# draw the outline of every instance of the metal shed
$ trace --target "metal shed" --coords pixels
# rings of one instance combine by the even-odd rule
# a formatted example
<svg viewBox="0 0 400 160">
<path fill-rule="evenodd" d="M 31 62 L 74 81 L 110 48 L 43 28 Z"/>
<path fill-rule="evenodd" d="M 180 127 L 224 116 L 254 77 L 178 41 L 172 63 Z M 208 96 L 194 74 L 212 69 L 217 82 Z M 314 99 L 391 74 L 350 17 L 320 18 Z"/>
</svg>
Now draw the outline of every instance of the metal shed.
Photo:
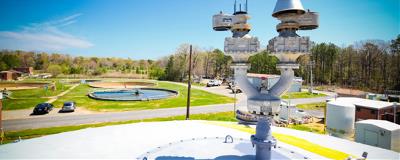
<svg viewBox="0 0 400 160">
<path fill-rule="evenodd" d="M 364 121 L 360 121 L 356 122 L 355 127 L 355 141 L 361 143 L 369 145 L 387 149 L 395 151 L 400 152 L 400 125 L 387 121 L 383 120 L 362 120 Z"/>
</svg>

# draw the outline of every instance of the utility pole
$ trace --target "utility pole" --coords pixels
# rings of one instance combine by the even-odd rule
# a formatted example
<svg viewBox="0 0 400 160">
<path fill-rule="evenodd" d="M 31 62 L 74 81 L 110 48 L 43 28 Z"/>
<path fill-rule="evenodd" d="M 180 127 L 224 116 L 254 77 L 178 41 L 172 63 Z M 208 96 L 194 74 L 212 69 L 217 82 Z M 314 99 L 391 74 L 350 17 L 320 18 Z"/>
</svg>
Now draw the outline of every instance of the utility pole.
<svg viewBox="0 0 400 160">
<path fill-rule="evenodd" d="M 191 90 L 191 73 L 192 63 L 191 65 L 192 57 L 192 45 L 190 45 L 189 60 L 189 69 L 188 73 L 189 71 L 188 78 L 188 86 L 187 101 L 186 119 L 187 120 L 189 120 L 190 110 L 189 112 L 190 108 L 190 98 L 191 94 L 190 96 Z"/>
<path fill-rule="evenodd" d="M 237 92 L 236 88 L 235 79 L 233 79 L 233 84 L 232 82 L 233 87 L 234 97 L 234 115 L 236 118 L 236 100 L 237 102 L 236 96 Z"/>
<path fill-rule="evenodd" d="M 394 102 L 394 106 L 393 117 L 394 115 L 393 123 L 398 124 L 396 123 L 397 121 L 397 116 L 396 118 L 397 114 L 397 104 L 398 103 Z M 1 117 L 1 116 L 0 115 L 0 117 Z"/>
<path fill-rule="evenodd" d="M 2 144 L 4 136 L 4 133 L 2 125 L 2 108 L 3 94 L 4 93 L 0 92 L 0 144 Z"/>
<path fill-rule="evenodd" d="M 310 68 L 310 84 L 309 93 L 313 93 L 313 66 L 315 65 L 315 61 L 311 60 L 308 65 Z"/>
</svg>

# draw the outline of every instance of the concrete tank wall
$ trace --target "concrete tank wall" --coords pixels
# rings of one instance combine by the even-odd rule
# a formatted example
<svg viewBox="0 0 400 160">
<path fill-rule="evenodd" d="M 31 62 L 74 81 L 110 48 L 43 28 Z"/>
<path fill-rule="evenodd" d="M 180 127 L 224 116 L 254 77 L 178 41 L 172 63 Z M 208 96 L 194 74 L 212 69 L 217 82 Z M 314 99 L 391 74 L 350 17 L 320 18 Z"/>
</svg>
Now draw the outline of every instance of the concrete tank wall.
<svg viewBox="0 0 400 160">
<path fill-rule="evenodd" d="M 353 104 L 349 103 L 341 103 L 333 101 L 334 102 L 328 102 L 327 106 L 326 121 L 327 126 L 327 130 L 331 135 L 343 138 L 349 138 L 354 133 L 355 113 L 355 107 Z"/>
</svg>

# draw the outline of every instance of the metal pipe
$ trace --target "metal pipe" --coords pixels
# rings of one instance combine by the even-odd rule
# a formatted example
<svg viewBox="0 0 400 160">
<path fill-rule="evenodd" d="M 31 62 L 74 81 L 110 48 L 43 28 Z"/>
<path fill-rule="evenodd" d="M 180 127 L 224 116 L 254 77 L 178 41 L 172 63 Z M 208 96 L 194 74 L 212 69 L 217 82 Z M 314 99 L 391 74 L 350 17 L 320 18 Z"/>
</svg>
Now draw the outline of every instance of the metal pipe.
<svg viewBox="0 0 400 160">
<path fill-rule="evenodd" d="M 292 68 L 285 68 L 281 69 L 281 75 L 279 81 L 270 89 L 269 94 L 277 97 L 281 96 L 284 92 L 286 92 L 288 88 L 289 88 L 293 81 L 294 77 L 294 72 Z"/>
<path fill-rule="evenodd" d="M 250 68 L 246 65 L 236 65 L 231 67 L 235 68 L 234 69 L 234 74 L 235 80 L 240 87 L 241 90 L 247 95 L 248 99 L 259 97 L 261 94 L 249 81 L 247 77 L 247 69 Z"/>
</svg>

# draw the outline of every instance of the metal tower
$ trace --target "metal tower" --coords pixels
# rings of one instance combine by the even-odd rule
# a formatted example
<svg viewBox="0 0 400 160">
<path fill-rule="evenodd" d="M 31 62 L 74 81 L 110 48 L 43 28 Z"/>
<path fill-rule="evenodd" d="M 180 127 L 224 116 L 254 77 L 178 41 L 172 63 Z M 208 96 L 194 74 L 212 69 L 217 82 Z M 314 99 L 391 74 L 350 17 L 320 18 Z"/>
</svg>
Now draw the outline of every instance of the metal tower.
<svg viewBox="0 0 400 160">
<path fill-rule="evenodd" d="M 290 86 L 294 77 L 294 73 L 293 69 L 298 69 L 299 65 L 295 62 L 300 55 L 308 54 L 313 44 L 308 37 L 301 37 L 295 32 L 298 30 L 309 30 L 318 28 L 318 14 L 314 12 L 305 11 L 300 0 L 277 0 L 272 16 L 281 21 L 276 28 L 280 35 L 270 40 L 267 48 L 273 55 L 277 57 L 280 61 L 277 67 L 281 72 L 281 76 L 279 80 L 270 90 L 264 91 L 259 90 L 249 82 L 247 78 L 248 62 L 248 58 L 254 53 L 259 51 L 259 43 L 258 38 L 253 37 L 248 34 L 252 27 L 246 22 L 249 19 L 247 7 L 248 4 L 246 0 L 245 7 L 242 11 L 240 3 L 238 11 L 236 0 L 233 15 L 224 14 L 221 12 L 213 17 L 213 29 L 216 31 L 224 31 L 231 30 L 234 36 L 225 38 L 225 43 L 224 50 L 226 55 L 230 55 L 233 60 L 234 78 L 240 87 L 247 96 L 247 108 L 250 113 L 258 117 L 258 121 L 256 129 L 256 134 L 251 136 L 251 141 L 256 147 L 256 160 L 271 159 L 271 148 L 276 145 L 276 140 L 272 137 L 270 128 L 271 122 L 271 118 L 278 115 L 281 107 L 281 99 L 279 98 Z"/>
</svg>

